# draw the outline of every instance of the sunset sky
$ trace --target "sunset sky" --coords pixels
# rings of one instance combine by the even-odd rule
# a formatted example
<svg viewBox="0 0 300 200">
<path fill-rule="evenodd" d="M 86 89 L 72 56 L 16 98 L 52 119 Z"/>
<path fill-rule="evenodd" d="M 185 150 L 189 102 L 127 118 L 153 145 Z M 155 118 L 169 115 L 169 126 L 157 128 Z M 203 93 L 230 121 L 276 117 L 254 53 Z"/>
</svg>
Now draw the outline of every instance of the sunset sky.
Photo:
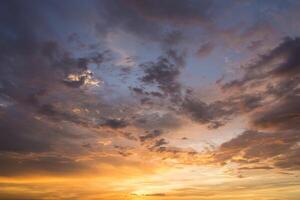
<svg viewBox="0 0 300 200">
<path fill-rule="evenodd" d="M 300 200 L 300 0 L 90 0 L 0 0 L 0 200 Z"/>
</svg>

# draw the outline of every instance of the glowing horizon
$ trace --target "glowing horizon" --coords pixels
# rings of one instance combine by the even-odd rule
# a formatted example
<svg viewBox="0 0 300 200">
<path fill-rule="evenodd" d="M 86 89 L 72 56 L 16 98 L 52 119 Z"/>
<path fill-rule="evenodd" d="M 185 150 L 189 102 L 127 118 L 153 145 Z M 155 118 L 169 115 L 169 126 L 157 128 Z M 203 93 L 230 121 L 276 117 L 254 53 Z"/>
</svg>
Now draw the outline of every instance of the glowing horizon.
<svg viewBox="0 0 300 200">
<path fill-rule="evenodd" d="M 255 0 L 251 1 L 223 0 L 57 0 L 1 0 L 0 5 L 0 200 L 127 200 L 299 200 L 300 194 L 300 27 L 299 19 L 300 2 L 293 0 Z"/>
</svg>

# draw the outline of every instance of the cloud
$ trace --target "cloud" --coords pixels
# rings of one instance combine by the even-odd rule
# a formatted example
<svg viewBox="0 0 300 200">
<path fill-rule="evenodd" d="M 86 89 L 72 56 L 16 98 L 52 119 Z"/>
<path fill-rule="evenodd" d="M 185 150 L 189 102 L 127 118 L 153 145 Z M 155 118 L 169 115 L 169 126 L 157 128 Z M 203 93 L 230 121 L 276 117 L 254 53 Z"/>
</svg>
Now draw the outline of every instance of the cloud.
<svg viewBox="0 0 300 200">
<path fill-rule="evenodd" d="M 299 167 L 291 155 L 293 155 L 300 150 L 297 145 L 300 140 L 299 133 L 298 131 L 265 132 L 251 131 L 246 131 L 237 137 L 229 141 L 222 144 L 219 149 L 215 152 L 214 157 L 216 162 L 223 163 L 235 162 L 247 165 L 251 163 L 271 165 L 278 167 L 280 167 L 279 163 L 283 163 L 291 168 L 297 168 Z"/>
<path fill-rule="evenodd" d="M 253 167 L 240 167 L 239 170 L 270 170 L 274 168 L 267 166 L 255 166 Z"/>
<path fill-rule="evenodd" d="M 153 130 L 152 132 L 147 134 L 143 136 L 140 136 L 140 141 L 142 142 L 146 142 L 147 140 L 151 140 L 158 137 L 162 135 L 164 133 L 160 130 Z"/>
<path fill-rule="evenodd" d="M 2 131 L 0 135 L 0 152 L 8 152 L 31 153 L 43 153 L 60 150 L 60 144 L 63 143 L 65 147 L 72 147 L 76 140 L 79 141 L 83 139 L 83 135 L 81 135 L 81 131 L 77 126 L 77 132 L 74 132 L 73 127 L 67 126 L 62 120 L 80 123 L 77 119 L 56 111 L 50 106 L 45 106 L 45 113 L 43 114 L 49 116 L 45 119 L 32 111 L 25 109 L 21 106 L 15 106 L 13 107 L 7 107 L 5 111 L 1 110 L 0 121 L 0 127 Z M 48 117 L 55 118 L 55 119 L 48 121 Z M 75 153 L 79 149 L 73 149 Z M 56 125 L 59 121 L 59 126 Z"/>
<path fill-rule="evenodd" d="M 142 88 L 135 87 L 131 87 L 133 88 L 130 88 L 133 92 L 140 95 L 144 94 L 144 92 Z"/>
<path fill-rule="evenodd" d="M 90 125 L 94 125 L 90 122 L 90 124 L 88 120 L 82 116 L 77 115 L 69 111 L 63 111 L 60 109 L 51 104 L 43 104 L 39 106 L 38 107 L 38 114 L 41 114 L 56 122 L 60 121 L 64 121 L 71 122 L 77 125 L 87 126 Z"/>
<path fill-rule="evenodd" d="M 169 22 L 169 23 L 176 24 L 184 25 L 205 24 L 211 23 L 209 14 L 208 10 L 213 5 L 212 1 L 203 1 L 199 2 L 195 1 L 190 1 L 184 2 L 176 0 L 171 2 L 167 1 L 163 2 L 156 0 L 152 1 L 148 0 L 142 2 L 134 0 L 129 1 L 129 6 L 133 7 L 140 15 L 149 20 Z"/>
<path fill-rule="evenodd" d="M 155 193 L 151 194 L 147 194 L 144 196 L 166 196 L 166 194 L 164 193 Z"/>
<path fill-rule="evenodd" d="M 82 172 L 85 170 L 90 169 L 86 163 L 78 162 L 74 160 L 67 157 L 55 155 L 45 155 L 26 158 L 26 154 L 25 156 L 21 154 L 14 155 L 0 155 L 0 176 L 8 176 L 6 177 L 14 176 L 18 176 L 36 174 L 48 174 L 65 175 L 69 174 L 70 175 L 74 173 Z"/>
<path fill-rule="evenodd" d="M 256 81 L 262 80 L 268 78 L 274 77 L 283 78 L 287 78 L 298 77 L 300 70 L 300 60 L 298 56 L 300 49 L 300 37 L 293 38 L 287 37 L 277 46 L 268 52 L 260 56 L 257 61 L 246 66 L 245 74 L 242 79 L 232 81 L 224 85 L 224 89 L 228 89 L 234 87 L 240 88 L 246 86 L 255 80 Z"/>
<path fill-rule="evenodd" d="M 41 152 L 50 151 L 51 139 L 52 138 L 44 139 L 44 135 L 48 134 L 46 127 L 48 126 L 45 124 L 37 123 L 37 121 L 29 117 L 23 113 L 15 113 L 14 115 L 10 113 L 6 113 L 1 115 L 0 119 L 0 127 L 1 131 L 0 138 L 0 151 L 26 152 Z"/>
<path fill-rule="evenodd" d="M 245 74 L 243 78 L 239 80 L 234 80 L 229 83 L 224 85 L 224 88 L 238 89 L 238 91 L 247 89 L 247 95 L 239 96 L 241 100 L 241 96 L 244 103 L 243 109 L 238 109 L 242 112 L 252 112 L 250 119 L 250 124 L 252 128 L 257 129 L 280 130 L 296 130 L 299 128 L 298 121 L 299 121 L 300 109 L 297 102 L 299 102 L 299 71 L 300 63 L 297 55 L 300 49 L 300 42 L 299 38 L 286 38 L 277 46 L 264 55 L 259 56 L 259 59 L 245 68 Z M 235 102 L 234 97 L 231 97 L 231 101 Z"/>
<path fill-rule="evenodd" d="M 158 112 L 151 113 L 147 114 L 137 115 L 134 124 L 136 127 L 140 127 L 146 130 L 152 130 L 157 128 L 158 127 L 163 130 L 173 130 L 178 128 L 182 126 L 183 124 L 183 120 L 175 113 L 170 111 L 162 114 Z"/>
<path fill-rule="evenodd" d="M 299 38 L 286 38 L 276 47 L 262 55 L 245 67 L 245 76 L 223 86 L 233 92 L 235 87 L 241 90 L 233 95 L 226 92 L 226 98 L 207 103 L 192 93 L 185 85 L 191 80 L 182 80 L 186 64 L 190 64 L 189 50 L 199 47 L 198 43 L 185 50 L 185 41 L 194 41 L 193 34 L 198 33 L 198 27 L 202 35 L 214 30 L 215 14 L 222 9 L 214 8 L 216 1 L 114 1 L 88 2 L 83 7 L 81 3 L 52 2 L 42 3 L 35 1 L 26 2 L 8 1 L 0 2 L 0 130 L 0 153 L 20 153 L 17 160 L 6 156 L 1 158 L 3 173 L 16 171 L 29 172 L 30 168 L 55 174 L 56 167 L 59 174 L 85 169 L 85 164 L 70 156 L 76 154 L 81 159 L 94 160 L 93 155 L 103 151 L 107 151 L 117 157 L 139 154 L 141 149 L 164 158 L 173 158 L 185 164 L 200 163 L 200 154 L 194 150 L 169 146 L 172 142 L 166 134 L 184 125 L 187 117 L 197 123 L 204 124 L 213 129 L 221 127 L 234 117 L 246 115 L 252 132 L 245 132 L 222 145 L 213 155 L 216 163 L 243 162 L 254 164 L 268 162 L 266 166 L 285 169 L 297 169 L 299 150 L 297 130 L 299 129 Z M 121 83 L 113 68 L 109 51 L 103 51 L 100 47 L 99 42 L 104 45 L 109 34 L 127 34 L 144 45 L 152 42 L 146 55 L 140 55 L 139 48 L 134 48 L 138 56 L 129 55 L 126 60 L 136 59 L 134 63 L 142 62 L 128 71 L 128 80 Z M 270 27 L 252 26 L 244 31 L 237 30 L 241 39 L 256 35 L 264 35 Z M 210 55 L 220 42 L 216 40 L 211 40 L 209 36 L 206 41 L 215 41 L 202 44 L 197 53 L 201 58 Z M 109 82 L 104 84 L 102 88 L 89 88 L 100 83 L 99 75 Z M 105 146 L 97 141 L 106 136 L 111 142 Z M 261 40 L 256 40 L 248 48 L 257 49 Z M 39 156 L 22 160 L 21 156 L 26 156 L 37 152 Z M 255 169 L 264 168 L 256 165 L 241 167 Z M 152 47 L 159 47 L 161 52 L 152 53 Z M 137 148 L 120 147 L 129 143 Z M 212 37 L 222 37 L 211 32 Z M 84 37 L 80 41 L 79 32 Z M 160 54 L 156 60 L 150 60 Z M 67 155 L 59 156 L 63 151 Z M 61 39 L 66 35 L 67 41 Z"/>
<path fill-rule="evenodd" d="M 298 148 L 294 148 L 294 149 L 290 151 L 288 155 L 280 156 L 276 161 L 274 164 L 276 167 L 287 170 L 299 170 L 300 168 L 300 162 L 299 158 L 300 154 L 300 151 L 299 146 Z"/>
<path fill-rule="evenodd" d="M 298 56 L 300 47 L 299 38 L 285 38 L 280 44 L 266 53 L 259 56 L 257 60 L 245 66 L 245 75 L 240 79 L 234 80 L 224 85 L 225 91 L 234 91 L 229 96 L 225 102 L 234 111 L 233 114 L 242 114 L 248 116 L 248 127 L 251 131 L 246 131 L 229 141 L 222 144 L 219 149 L 214 152 L 213 157 L 217 163 L 224 164 L 235 162 L 242 166 L 241 169 L 278 168 L 288 170 L 295 170 L 299 169 L 299 162 L 295 157 L 300 153 L 299 144 L 299 119 L 300 113 L 299 100 L 299 70 L 300 64 Z M 203 114 L 197 117 L 205 118 L 203 120 L 209 120 L 201 109 Z M 204 103 L 201 107 L 205 107 Z"/>
<path fill-rule="evenodd" d="M 90 86 L 99 86 L 99 82 L 101 82 L 97 80 L 92 78 L 93 74 L 90 70 L 86 70 L 79 74 L 69 74 L 63 81 L 64 84 L 70 87 L 77 88 L 78 88 L 83 85 Z"/>
<path fill-rule="evenodd" d="M 95 84 L 95 79 L 94 75 L 88 68 L 90 63 L 96 66 L 104 62 L 106 53 L 96 50 L 89 50 L 80 56 L 74 56 L 68 47 L 63 43 L 61 38 L 56 37 L 50 24 L 49 19 L 42 10 L 48 10 L 50 14 L 52 12 L 47 3 L 42 5 L 36 1 L 29 3 L 13 1 L 1 2 L 0 21 L 0 39 L 1 43 L 0 56 L 0 96 L 10 100 L 11 104 L 6 104 L 1 107 L 1 119 L 7 118 L 6 123 L 1 123 L 2 130 L 6 130 L 0 136 L 4 142 L 1 151 L 34 152 L 53 150 L 59 137 L 62 139 L 71 132 L 65 123 L 72 122 L 73 125 L 86 127 L 94 124 L 91 116 L 76 114 L 71 110 L 75 107 L 80 108 L 85 106 L 89 103 L 93 95 L 83 92 L 87 88 L 81 88 L 75 91 L 71 88 L 76 88 L 82 85 L 90 85 Z M 66 145 L 73 142 L 70 138 L 64 141 Z M 56 122 L 56 126 L 51 123 Z"/>
<path fill-rule="evenodd" d="M 214 102 L 210 104 L 208 104 L 200 100 L 198 100 L 192 97 L 187 96 L 183 102 L 182 107 L 182 111 L 193 120 L 196 122 L 203 124 L 208 124 L 208 127 L 214 129 L 219 127 L 225 124 L 230 118 L 230 117 L 234 112 L 230 106 L 228 107 L 226 102 L 218 101 L 220 102 Z"/>
<path fill-rule="evenodd" d="M 156 151 L 154 150 L 168 144 L 169 143 L 166 139 L 162 138 L 157 140 L 154 142 L 155 143 L 150 146 L 152 147 L 149 147 L 149 150 L 154 151 Z"/>
<path fill-rule="evenodd" d="M 299 102 L 300 100 L 300 96 L 293 95 L 289 95 L 279 100 L 279 102 L 273 105 L 261 112 L 259 112 L 252 116 L 252 123 L 254 127 L 267 129 L 288 130 L 298 130 L 300 127 L 299 123 L 300 117 L 300 107 Z"/>
<path fill-rule="evenodd" d="M 169 59 L 161 57 L 155 62 L 150 62 L 142 64 L 141 66 L 144 70 L 145 76 L 141 77 L 141 81 L 147 84 L 157 84 L 159 89 L 163 91 L 166 95 L 173 95 L 179 92 L 180 92 L 181 86 L 177 81 L 177 79 L 180 73 L 180 66 L 175 65 L 175 64 L 170 62 Z"/>
<path fill-rule="evenodd" d="M 149 92 L 142 89 L 143 88 L 133 87 L 128 88 L 135 93 L 135 94 L 143 96 L 150 96 L 160 98 L 164 97 L 165 96 L 161 93 L 156 91 L 149 91 Z"/>
<path fill-rule="evenodd" d="M 128 122 L 127 122 L 123 119 L 107 119 L 103 122 L 105 123 L 100 124 L 102 125 L 100 126 L 107 127 L 114 129 L 117 129 L 124 128 L 128 126 Z"/>
<path fill-rule="evenodd" d="M 130 3 L 122 1 L 117 0 L 113 1 L 104 1 L 96 3 L 97 11 L 101 20 L 97 20 L 95 25 L 97 33 L 102 36 L 106 36 L 109 32 L 122 30 L 130 33 L 140 38 L 145 39 L 156 40 L 160 40 L 161 32 L 161 26 L 158 24 L 145 19 L 145 18 L 140 16 L 130 4 Z"/>
<path fill-rule="evenodd" d="M 257 41 L 253 41 L 249 44 L 251 45 L 248 45 L 247 49 L 251 50 L 249 51 L 254 51 L 258 49 L 263 45 L 263 41 L 261 40 L 255 40 Z"/>
<path fill-rule="evenodd" d="M 166 34 L 165 38 L 164 36 L 164 41 L 162 42 L 164 42 L 166 47 L 175 47 L 173 46 L 177 45 L 184 40 L 184 36 L 183 36 L 182 32 L 174 30 L 175 31 L 172 31 Z"/>
<path fill-rule="evenodd" d="M 205 43 L 197 50 L 196 55 L 201 58 L 208 56 L 214 49 L 214 45 L 212 43 L 208 42 L 206 43 Z"/>
</svg>

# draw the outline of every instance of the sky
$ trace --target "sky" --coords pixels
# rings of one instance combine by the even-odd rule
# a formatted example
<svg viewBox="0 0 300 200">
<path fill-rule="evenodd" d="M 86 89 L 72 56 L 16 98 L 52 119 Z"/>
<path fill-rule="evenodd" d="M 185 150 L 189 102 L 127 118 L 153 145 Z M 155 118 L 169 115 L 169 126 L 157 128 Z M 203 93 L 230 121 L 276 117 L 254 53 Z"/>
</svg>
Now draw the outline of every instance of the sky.
<svg viewBox="0 0 300 200">
<path fill-rule="evenodd" d="M 9 200 L 197 200 L 298 200 L 300 195 L 300 2 L 295 0 L 80 0 L 0 0 L 0 199 Z"/>
</svg>

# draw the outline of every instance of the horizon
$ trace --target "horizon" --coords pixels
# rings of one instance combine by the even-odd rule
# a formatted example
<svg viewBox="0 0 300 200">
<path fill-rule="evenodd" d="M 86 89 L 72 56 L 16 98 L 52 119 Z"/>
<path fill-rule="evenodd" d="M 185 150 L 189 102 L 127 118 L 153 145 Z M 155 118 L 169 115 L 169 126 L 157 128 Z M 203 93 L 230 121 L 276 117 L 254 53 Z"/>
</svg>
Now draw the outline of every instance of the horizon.
<svg viewBox="0 0 300 200">
<path fill-rule="evenodd" d="M 0 0 L 0 199 L 7 200 L 25 199 L 96 200 L 299 200 L 300 188 L 300 1 L 294 0 L 116 0 L 26 0 Z"/>
</svg>

